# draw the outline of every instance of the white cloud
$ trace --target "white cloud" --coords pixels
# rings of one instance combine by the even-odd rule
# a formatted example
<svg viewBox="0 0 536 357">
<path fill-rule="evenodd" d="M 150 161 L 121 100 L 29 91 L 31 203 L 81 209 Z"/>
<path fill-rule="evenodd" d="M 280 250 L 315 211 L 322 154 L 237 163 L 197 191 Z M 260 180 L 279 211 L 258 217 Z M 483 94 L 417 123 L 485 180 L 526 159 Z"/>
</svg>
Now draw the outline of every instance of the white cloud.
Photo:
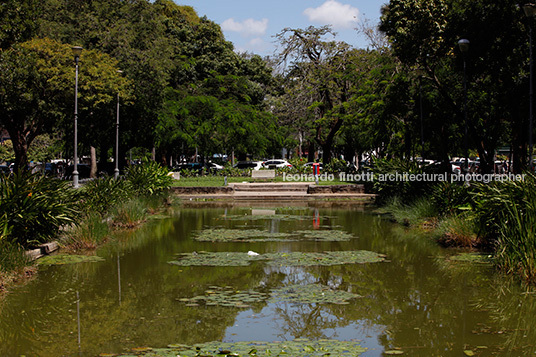
<svg viewBox="0 0 536 357">
<path fill-rule="evenodd" d="M 247 43 L 235 43 L 235 51 L 238 53 L 248 52 L 249 53 L 269 53 L 274 51 L 273 44 L 270 43 L 261 38 L 257 37 L 247 41 Z"/>
<path fill-rule="evenodd" d="M 224 31 L 238 32 L 245 37 L 250 37 L 261 36 L 265 35 L 267 30 L 268 24 L 268 19 L 265 18 L 261 20 L 247 19 L 241 22 L 236 22 L 233 18 L 229 18 L 222 23 L 221 26 Z"/>
<path fill-rule="evenodd" d="M 307 8 L 304 13 L 310 21 L 323 24 L 331 24 L 335 28 L 350 28 L 354 27 L 357 21 L 359 13 L 358 9 L 347 4 L 343 4 L 335 0 L 328 0 L 317 8 Z"/>
</svg>

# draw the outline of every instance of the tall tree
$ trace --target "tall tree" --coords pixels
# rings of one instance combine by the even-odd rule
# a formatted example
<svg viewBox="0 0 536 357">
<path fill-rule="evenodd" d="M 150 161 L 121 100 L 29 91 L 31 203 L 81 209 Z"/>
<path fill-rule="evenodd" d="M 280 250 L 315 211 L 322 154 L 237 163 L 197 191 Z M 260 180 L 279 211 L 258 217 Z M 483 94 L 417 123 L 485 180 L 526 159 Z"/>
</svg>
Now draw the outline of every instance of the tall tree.
<svg viewBox="0 0 536 357">
<path fill-rule="evenodd" d="M 0 51 L 0 125 L 6 128 L 12 140 L 16 158 L 15 163 L 17 168 L 26 168 L 28 160 L 28 148 L 37 135 L 49 132 L 67 117 L 71 117 L 74 94 L 74 67 L 71 46 L 48 39 L 37 39 L 15 45 L 9 49 Z M 88 113 L 108 105 L 115 99 L 118 92 L 127 93 L 128 82 L 117 74 L 117 61 L 106 55 L 93 51 L 87 51 L 82 59 L 86 71 L 81 71 L 80 84 L 81 111 Z"/>
<path fill-rule="evenodd" d="M 442 99 L 447 107 L 437 108 L 446 115 L 449 111 L 456 114 L 454 120 L 449 124 L 451 129 L 461 131 L 464 126 L 464 99 L 462 87 L 463 58 L 456 45 L 457 41 L 462 38 L 470 39 L 471 49 L 466 59 L 469 88 L 469 104 L 467 108 L 470 146 L 478 151 L 483 172 L 489 172 L 493 167 L 493 156 L 498 145 L 508 139 L 504 136 L 510 131 L 516 167 L 519 171 L 525 157 L 524 150 L 526 138 L 523 134 L 526 123 L 524 111 L 526 101 L 524 94 L 527 85 L 526 70 L 528 30 L 521 10 L 517 4 L 508 0 L 491 2 L 482 0 L 474 1 L 450 0 L 392 0 L 383 8 L 381 28 L 388 36 L 396 56 L 405 64 L 426 71 L 425 77 L 430 86 Z M 451 132 L 441 137 L 455 140 L 458 136 Z"/>
<path fill-rule="evenodd" d="M 317 28 L 311 26 L 306 29 L 294 29 L 286 28 L 276 36 L 282 48 L 280 55 L 280 63 L 290 63 L 290 70 L 287 77 L 289 81 L 303 81 L 307 83 L 307 89 L 313 99 L 313 104 L 308 108 L 314 112 L 314 140 L 322 147 L 324 164 L 331 162 L 334 141 L 347 115 L 345 104 L 349 98 L 350 81 L 347 79 L 352 67 L 349 60 L 350 46 L 346 43 L 326 39 L 326 36 L 333 36 L 334 33 L 329 26 Z"/>
</svg>

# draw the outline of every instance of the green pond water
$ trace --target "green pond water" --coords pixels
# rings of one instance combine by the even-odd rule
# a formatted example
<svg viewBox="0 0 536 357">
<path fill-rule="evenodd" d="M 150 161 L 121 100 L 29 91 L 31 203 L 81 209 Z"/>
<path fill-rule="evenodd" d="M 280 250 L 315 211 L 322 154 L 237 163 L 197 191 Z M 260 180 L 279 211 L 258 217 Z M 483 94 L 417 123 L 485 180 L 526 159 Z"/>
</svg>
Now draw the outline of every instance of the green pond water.
<svg viewBox="0 0 536 357">
<path fill-rule="evenodd" d="M 183 356 L 197 354 L 189 346 L 213 342 L 201 348 L 243 351 L 257 350 L 259 355 L 277 355 L 274 349 L 286 347 L 289 356 L 318 356 L 330 350 L 332 356 L 377 356 L 401 354 L 411 356 L 536 356 L 536 294 L 524 290 L 519 283 L 494 271 L 486 256 L 471 255 L 440 248 L 424 235 L 410 233 L 362 206 L 323 204 L 319 206 L 251 203 L 238 206 L 219 204 L 181 206 L 173 210 L 168 218 L 155 219 L 136 232 L 123 233 L 118 242 L 96 251 L 99 258 L 77 263 L 78 259 L 60 259 L 58 266 L 51 260 L 40 265 L 37 277 L 28 284 L 15 288 L 0 304 L 0 356 L 97 356 L 101 354 Z"/>
</svg>

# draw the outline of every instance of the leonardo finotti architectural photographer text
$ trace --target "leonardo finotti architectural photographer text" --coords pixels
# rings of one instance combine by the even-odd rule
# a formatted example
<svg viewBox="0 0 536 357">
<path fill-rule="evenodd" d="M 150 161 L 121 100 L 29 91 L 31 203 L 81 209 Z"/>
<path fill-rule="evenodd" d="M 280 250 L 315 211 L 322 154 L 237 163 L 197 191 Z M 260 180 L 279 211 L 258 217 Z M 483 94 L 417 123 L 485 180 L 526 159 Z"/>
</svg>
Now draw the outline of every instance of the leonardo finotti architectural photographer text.
<svg viewBox="0 0 536 357">
<path fill-rule="evenodd" d="M 499 182 L 510 181 L 524 181 L 525 174 L 477 174 L 473 173 L 469 174 L 453 174 L 449 175 L 446 173 L 439 174 L 421 173 L 415 174 L 411 173 L 407 173 L 374 174 L 370 172 L 367 173 L 359 173 L 353 174 L 339 173 L 338 176 L 339 181 L 346 182 L 372 182 L 376 181 L 381 182 L 480 182 L 487 183 L 495 181 Z M 289 174 L 283 173 L 283 181 L 288 182 L 315 182 L 317 179 L 315 175 L 309 174 Z M 335 174 L 322 174 L 318 176 L 318 181 L 325 182 L 334 181 L 336 176 Z"/>
</svg>

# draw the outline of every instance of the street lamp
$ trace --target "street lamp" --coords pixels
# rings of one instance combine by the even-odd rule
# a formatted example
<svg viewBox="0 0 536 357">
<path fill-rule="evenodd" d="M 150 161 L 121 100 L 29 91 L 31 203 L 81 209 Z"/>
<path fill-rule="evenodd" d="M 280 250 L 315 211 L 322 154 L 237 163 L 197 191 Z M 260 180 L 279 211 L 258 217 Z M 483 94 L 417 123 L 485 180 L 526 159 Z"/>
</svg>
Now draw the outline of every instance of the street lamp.
<svg viewBox="0 0 536 357">
<path fill-rule="evenodd" d="M 532 23 L 531 19 L 536 16 L 536 6 L 530 3 L 524 5 L 523 9 L 527 18 L 529 18 L 529 51 L 530 57 L 529 96 L 529 167 L 532 172 L 533 170 L 532 154 L 533 150 L 533 58 L 532 51 L 533 53 L 532 38 Z"/>
<path fill-rule="evenodd" d="M 73 177 L 73 188 L 79 188 L 78 180 L 79 176 L 78 167 L 78 155 L 77 151 L 78 141 L 77 132 L 78 110 L 78 79 L 79 59 L 82 52 L 83 48 L 79 46 L 72 46 L 72 52 L 74 56 L 75 64 L 75 96 L 74 119 L 74 157 L 73 162 L 74 160 Z"/>
<path fill-rule="evenodd" d="M 466 39 L 459 39 L 458 44 L 459 48 L 462 53 L 463 57 L 463 76 L 464 98 L 464 140 L 465 162 L 465 170 L 466 174 L 469 170 L 468 157 L 468 131 L 467 108 L 467 90 L 466 67 L 466 55 L 469 49 L 470 41 Z"/>
<path fill-rule="evenodd" d="M 117 101 L 116 122 L 116 139 L 115 156 L 115 160 L 114 179 L 118 180 L 119 176 L 119 133 L 120 105 L 120 99 L 119 92 L 118 90 L 117 97 Z M 120 70 L 116 70 L 118 74 L 124 73 Z"/>
<path fill-rule="evenodd" d="M 421 151 L 421 157 L 422 161 L 421 164 L 423 168 L 424 166 L 425 159 L 424 156 L 424 135 L 423 114 L 423 110 L 422 89 L 422 79 L 424 76 L 426 72 L 424 70 L 419 68 L 416 72 L 419 77 L 419 113 L 420 119 Z"/>
</svg>

